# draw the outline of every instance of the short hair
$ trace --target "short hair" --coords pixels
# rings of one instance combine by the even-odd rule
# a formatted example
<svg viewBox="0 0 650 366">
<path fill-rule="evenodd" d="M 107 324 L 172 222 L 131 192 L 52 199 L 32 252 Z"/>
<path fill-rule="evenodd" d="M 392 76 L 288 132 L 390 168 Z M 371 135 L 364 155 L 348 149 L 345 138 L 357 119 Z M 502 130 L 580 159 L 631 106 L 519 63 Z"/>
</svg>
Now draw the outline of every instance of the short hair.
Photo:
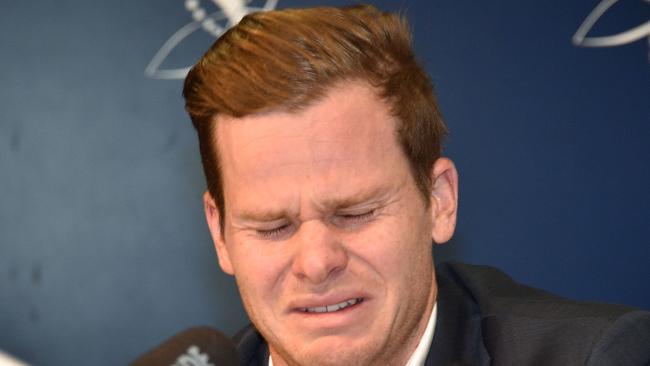
<svg viewBox="0 0 650 366">
<path fill-rule="evenodd" d="M 408 160 L 416 184 L 428 206 L 431 184 L 430 172 L 434 163 L 441 155 L 443 141 L 447 129 L 438 108 L 430 79 L 414 57 L 408 23 L 404 17 L 380 11 L 369 4 L 342 8 L 324 7 L 289 9 L 249 14 L 217 40 L 190 71 L 185 80 L 183 93 L 186 103 L 185 107 L 198 134 L 201 158 L 208 189 L 219 210 L 222 229 L 224 229 L 225 204 L 215 131 L 216 116 L 223 115 L 236 118 L 271 111 L 293 112 L 305 108 L 323 98 L 334 85 L 346 81 L 363 81 L 374 87 L 380 97 L 387 101 L 391 111 L 398 120 L 397 134 L 399 142 Z"/>
</svg>

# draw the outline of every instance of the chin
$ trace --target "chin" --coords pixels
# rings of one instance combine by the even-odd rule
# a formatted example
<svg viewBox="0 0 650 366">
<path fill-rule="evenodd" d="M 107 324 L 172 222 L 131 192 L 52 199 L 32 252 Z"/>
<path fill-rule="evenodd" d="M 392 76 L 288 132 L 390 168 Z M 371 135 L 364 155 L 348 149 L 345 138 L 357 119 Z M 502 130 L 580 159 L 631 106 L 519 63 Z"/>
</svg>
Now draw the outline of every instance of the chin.
<svg viewBox="0 0 650 366">
<path fill-rule="evenodd" d="M 322 339 L 303 346 L 303 352 L 296 353 L 296 348 L 293 348 L 291 353 L 296 357 L 292 362 L 287 362 L 288 365 L 299 365 L 304 366 L 308 365 L 321 366 L 360 365 L 369 365 L 378 352 L 374 344 L 350 344 L 349 340 Z M 284 351 L 282 355 L 287 355 Z"/>
<path fill-rule="evenodd" d="M 365 365 L 369 364 L 369 357 L 364 357 L 364 355 L 354 352 L 346 351 L 342 351 L 339 349 L 331 349 L 326 352 L 310 353 L 302 355 L 299 355 L 296 365 L 304 366 L 308 365 L 321 366 L 330 366 L 353 365 Z"/>
</svg>

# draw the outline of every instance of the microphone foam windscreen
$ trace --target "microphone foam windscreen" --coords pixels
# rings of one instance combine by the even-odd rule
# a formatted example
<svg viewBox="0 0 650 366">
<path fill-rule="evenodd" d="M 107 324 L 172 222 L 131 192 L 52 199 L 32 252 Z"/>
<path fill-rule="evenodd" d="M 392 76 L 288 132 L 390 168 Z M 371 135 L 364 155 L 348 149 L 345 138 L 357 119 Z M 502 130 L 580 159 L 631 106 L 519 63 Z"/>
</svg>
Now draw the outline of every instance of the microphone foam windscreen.
<svg viewBox="0 0 650 366">
<path fill-rule="evenodd" d="M 150 351 L 140 357 L 131 364 L 131 366 L 233 366 L 238 365 L 238 359 L 235 347 L 231 340 L 226 336 L 219 332 L 209 327 L 198 327 L 189 329 L 177 334 Z"/>
</svg>

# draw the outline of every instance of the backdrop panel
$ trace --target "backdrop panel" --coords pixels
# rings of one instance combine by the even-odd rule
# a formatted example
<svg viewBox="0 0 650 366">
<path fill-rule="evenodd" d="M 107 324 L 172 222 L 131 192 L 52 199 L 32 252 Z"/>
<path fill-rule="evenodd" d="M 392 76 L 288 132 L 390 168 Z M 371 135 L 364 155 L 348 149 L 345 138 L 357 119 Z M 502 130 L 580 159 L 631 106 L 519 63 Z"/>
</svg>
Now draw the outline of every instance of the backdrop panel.
<svg viewBox="0 0 650 366">
<path fill-rule="evenodd" d="M 233 280 L 220 272 L 202 213 L 201 196 L 204 186 L 195 134 L 183 109 L 182 81 L 145 78 L 144 70 L 172 35 L 177 34 L 174 47 L 169 47 L 155 70 L 182 68 L 192 64 L 215 39 L 201 28 L 181 38 L 177 32 L 193 21 L 182 0 L 110 1 L 61 0 L 54 2 L 7 1 L 0 17 L 0 349 L 37 365 L 121 365 L 180 330 L 201 323 L 232 333 L 247 322 Z M 446 152 L 457 164 L 461 174 L 459 228 L 453 242 L 435 249 L 437 260 L 450 259 L 500 266 L 517 279 L 571 297 L 621 303 L 650 308 L 650 224 L 650 123 L 648 38 L 611 48 L 579 48 L 570 39 L 598 2 L 523 1 L 368 1 L 382 8 L 405 13 L 411 19 L 417 53 L 432 77 L 451 133 Z M 650 8 L 644 1 L 621 1 L 604 14 L 588 35 L 618 34 L 649 20 Z M 278 7 L 351 4 L 347 1 L 278 1 Z M 211 1 L 199 1 L 208 13 L 219 10 Z"/>
</svg>

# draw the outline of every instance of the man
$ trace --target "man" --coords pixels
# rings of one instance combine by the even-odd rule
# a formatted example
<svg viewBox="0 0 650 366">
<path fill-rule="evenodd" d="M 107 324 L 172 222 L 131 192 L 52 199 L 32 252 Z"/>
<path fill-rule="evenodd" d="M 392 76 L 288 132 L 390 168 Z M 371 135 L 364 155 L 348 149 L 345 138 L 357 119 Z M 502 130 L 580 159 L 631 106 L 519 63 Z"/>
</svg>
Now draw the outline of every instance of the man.
<svg viewBox="0 0 650 366">
<path fill-rule="evenodd" d="M 186 107 L 198 132 L 201 153 L 208 189 L 204 196 L 206 216 L 222 269 L 235 277 L 245 308 L 254 326 L 243 331 L 237 338 L 242 365 L 406 365 L 491 364 L 500 365 L 641 364 L 650 361 L 650 314 L 623 307 L 575 303 L 515 283 L 496 269 L 458 264 L 444 265 L 433 271 L 432 243 L 441 244 L 451 239 L 456 223 L 458 176 L 452 161 L 440 155 L 446 128 L 438 110 L 429 79 L 413 57 L 407 23 L 393 14 L 383 13 L 368 5 L 341 9 L 327 8 L 276 11 L 249 15 L 217 41 L 190 72 L 185 82 Z"/>
</svg>

